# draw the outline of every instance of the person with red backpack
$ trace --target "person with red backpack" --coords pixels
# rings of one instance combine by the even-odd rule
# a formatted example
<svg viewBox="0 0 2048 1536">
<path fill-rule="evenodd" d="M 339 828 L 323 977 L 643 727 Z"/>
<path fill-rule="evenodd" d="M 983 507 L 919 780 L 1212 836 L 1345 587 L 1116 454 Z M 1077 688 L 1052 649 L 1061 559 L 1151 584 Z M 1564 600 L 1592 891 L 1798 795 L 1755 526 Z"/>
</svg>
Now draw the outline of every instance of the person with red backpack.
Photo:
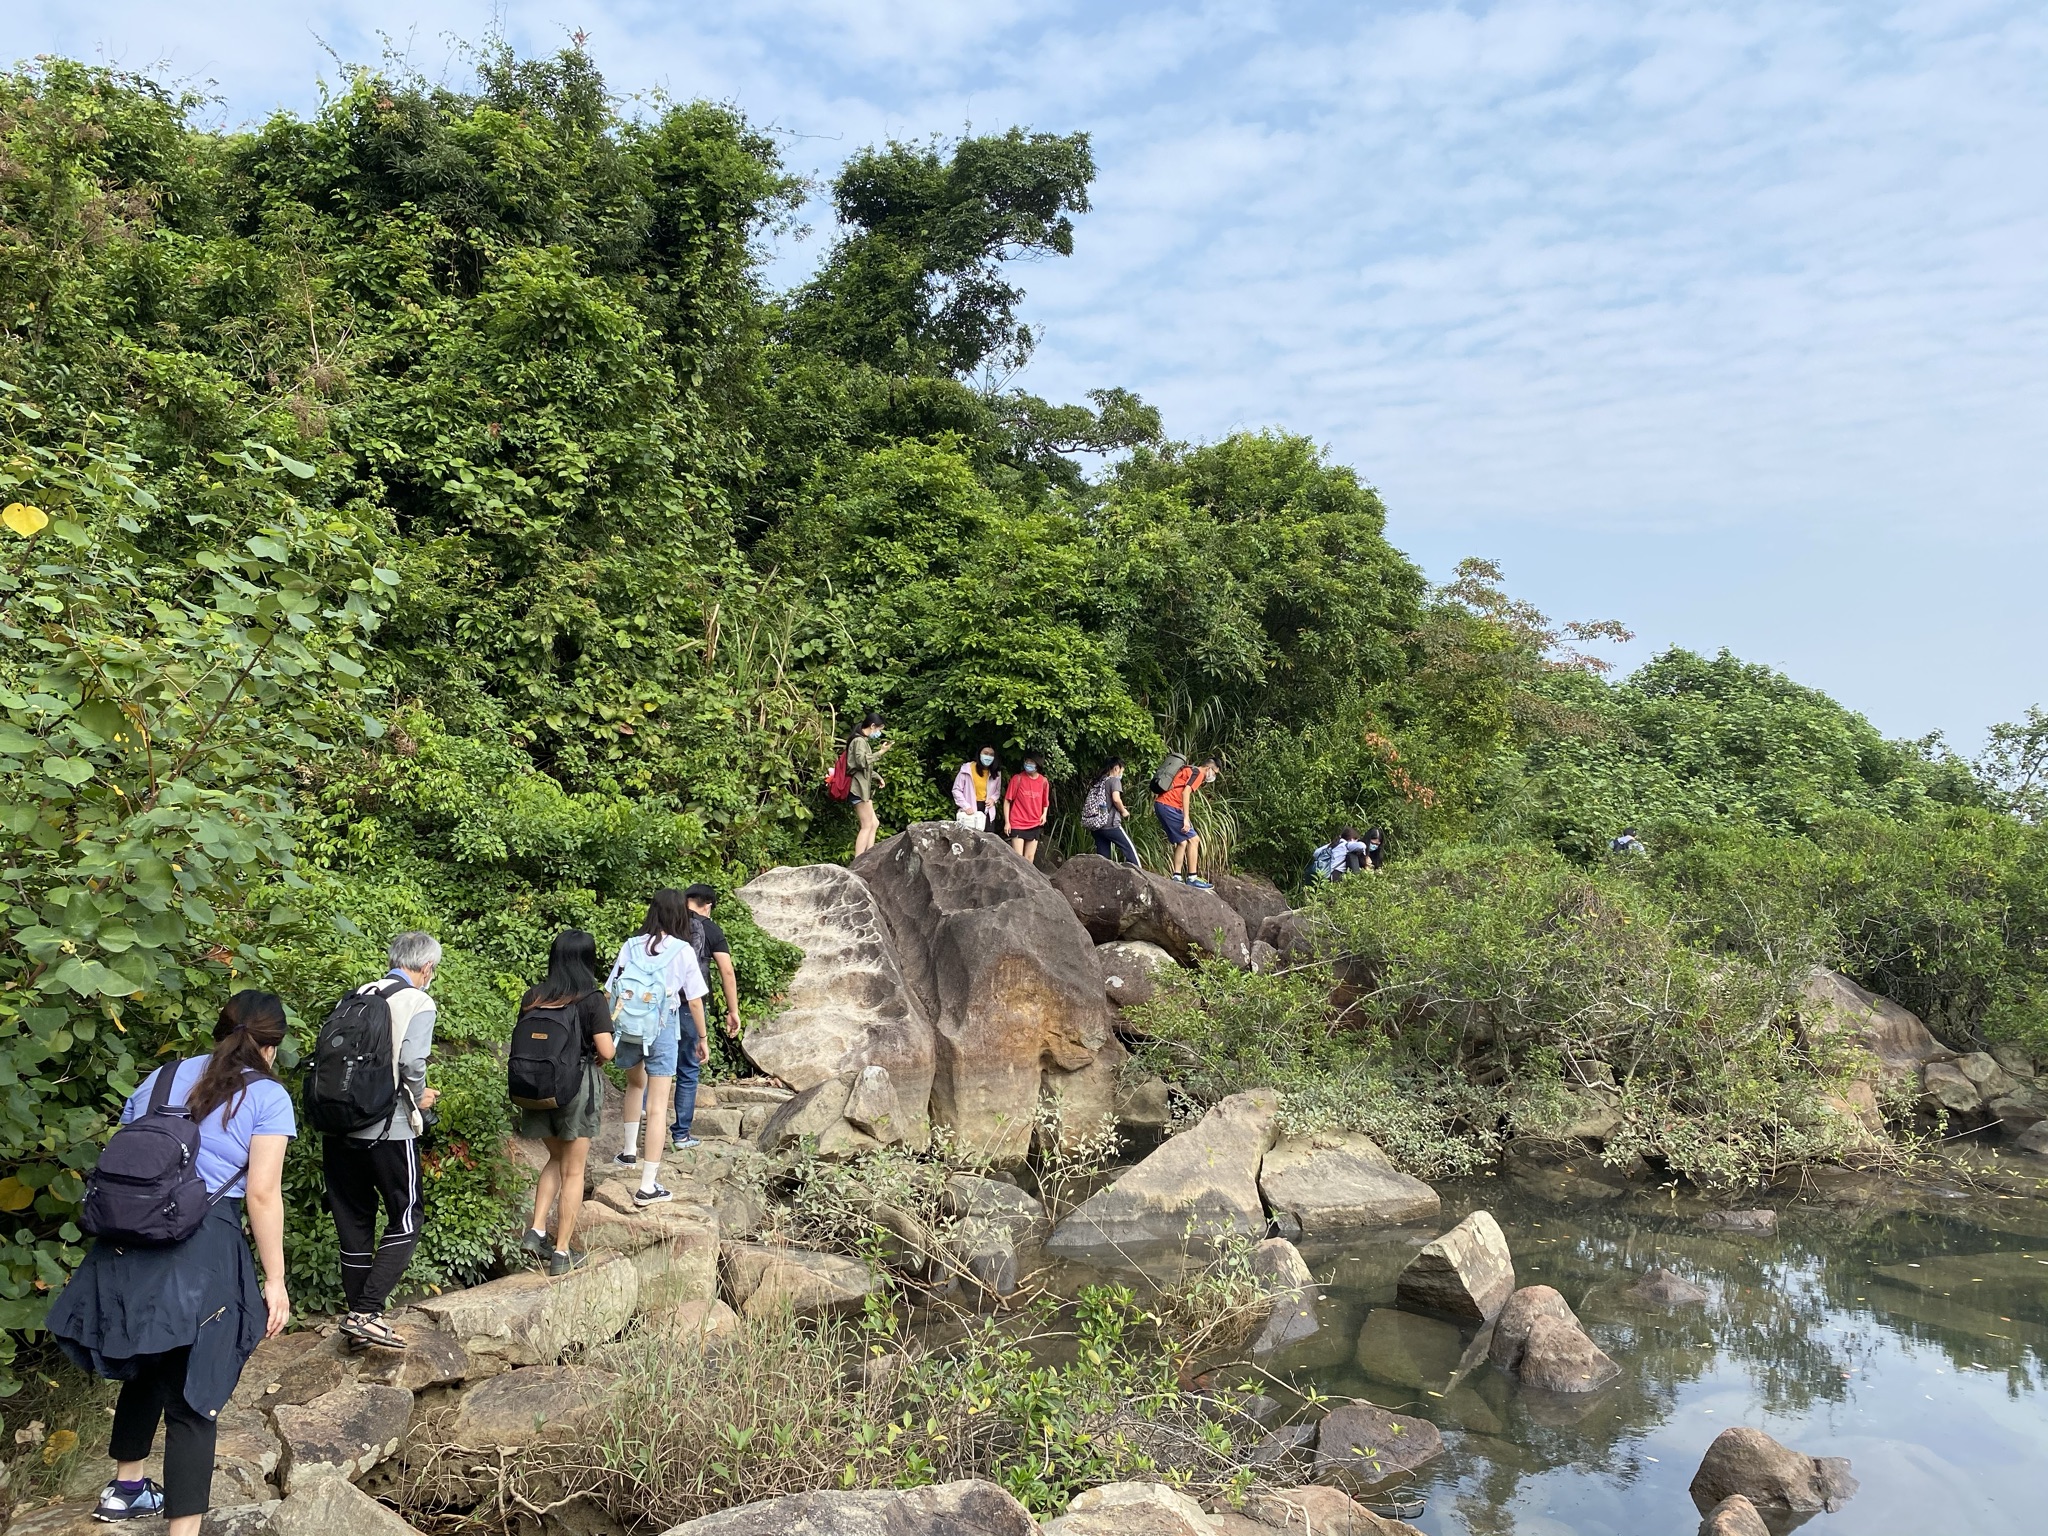
<svg viewBox="0 0 2048 1536">
<path fill-rule="evenodd" d="M 570 1247 L 583 1197 L 589 1145 L 601 1122 L 604 1085 L 601 1063 L 614 1059 L 615 1049 L 610 1006 L 596 979 L 598 965 L 595 938 L 587 931 L 572 929 L 561 932 L 551 945 L 546 976 L 523 996 L 509 1051 L 510 1094 L 520 1111 L 517 1135 L 544 1142 L 549 1159 L 538 1180 L 531 1220 L 520 1247 L 547 1262 L 550 1275 L 565 1274 L 587 1262 L 587 1255 Z M 547 1219 L 552 1208 L 557 1216 L 551 1238 Z"/>
<path fill-rule="evenodd" d="M 297 1129 L 291 1095 L 275 1074 L 275 1058 L 288 1028 L 283 1002 L 268 992 L 247 989 L 232 996 L 217 1018 L 212 1055 L 167 1064 L 150 1073 L 128 1098 L 117 1130 L 89 1179 L 80 1222 L 96 1239 L 42 1324 L 78 1368 L 122 1382 L 111 1425 L 109 1454 L 117 1464 L 93 1514 L 102 1523 L 164 1515 L 170 1536 L 196 1536 L 209 1505 L 219 1421 L 249 1356 L 263 1339 L 281 1334 L 291 1317 L 284 1258 L 282 1172 L 287 1146 Z M 163 1484 L 145 1476 L 158 1424 L 164 1431 Z M 261 1288 L 243 1230 L 244 1206 L 264 1277 Z"/>
<path fill-rule="evenodd" d="M 855 806 L 858 825 L 853 856 L 857 858 L 869 850 L 877 840 L 879 823 L 873 799 L 877 788 L 883 781 L 876 772 L 876 761 L 891 749 L 881 741 L 884 731 L 882 717 L 876 711 L 869 711 L 849 743 L 845 755 L 849 797 Z"/>
</svg>

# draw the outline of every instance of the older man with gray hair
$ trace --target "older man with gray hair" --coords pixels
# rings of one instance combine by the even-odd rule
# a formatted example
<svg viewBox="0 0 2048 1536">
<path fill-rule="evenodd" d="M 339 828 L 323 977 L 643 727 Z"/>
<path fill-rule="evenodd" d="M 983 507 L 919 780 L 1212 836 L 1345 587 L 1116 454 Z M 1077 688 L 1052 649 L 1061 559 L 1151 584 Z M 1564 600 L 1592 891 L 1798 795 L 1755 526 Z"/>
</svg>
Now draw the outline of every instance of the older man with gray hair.
<svg viewBox="0 0 2048 1536">
<path fill-rule="evenodd" d="M 435 1104 L 439 1092 L 426 1086 L 426 1066 L 432 1047 L 437 1008 L 427 993 L 443 955 L 440 943 L 429 933 L 410 931 L 397 934 L 388 947 L 388 974 L 356 991 L 377 993 L 389 1009 L 397 1102 L 387 1119 L 344 1134 L 328 1134 L 323 1141 L 323 1169 L 327 1200 L 339 1237 L 341 1275 L 348 1309 L 338 1326 L 355 1343 L 403 1349 L 406 1341 L 382 1319 L 386 1303 L 408 1265 L 420 1237 L 422 1198 L 416 1139 L 424 1128 L 423 1114 Z M 380 1202 L 387 1214 L 383 1235 L 379 1240 L 374 1225 Z"/>
</svg>

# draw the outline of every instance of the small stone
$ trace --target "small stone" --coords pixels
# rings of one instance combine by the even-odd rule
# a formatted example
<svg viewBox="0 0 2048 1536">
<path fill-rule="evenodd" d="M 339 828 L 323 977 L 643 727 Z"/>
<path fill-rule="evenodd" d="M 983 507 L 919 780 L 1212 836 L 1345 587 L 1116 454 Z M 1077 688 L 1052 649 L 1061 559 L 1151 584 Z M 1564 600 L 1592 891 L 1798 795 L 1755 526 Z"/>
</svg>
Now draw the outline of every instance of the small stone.
<svg viewBox="0 0 2048 1536">
<path fill-rule="evenodd" d="M 853 1081 L 843 1112 L 844 1118 L 858 1130 L 882 1144 L 890 1144 L 904 1139 L 904 1115 L 895 1087 L 886 1068 L 878 1065 L 869 1065 L 862 1068 Z"/>
<path fill-rule="evenodd" d="M 1313 1480 L 1357 1491 L 1378 1487 L 1428 1462 L 1443 1451 L 1442 1437 L 1434 1424 L 1391 1412 L 1369 1403 L 1355 1402 L 1331 1411 L 1319 1423 Z"/>
<path fill-rule="evenodd" d="M 1858 1489 L 1846 1458 L 1818 1458 L 1790 1449 L 1758 1429 L 1737 1426 L 1722 1432 L 1710 1445 L 1688 1489 L 1703 1514 L 1733 1495 L 1742 1495 L 1765 1520 L 1777 1522 L 1841 1507 Z"/>
<path fill-rule="evenodd" d="M 1769 1526 L 1747 1498 L 1737 1494 L 1724 1499 L 1708 1511 L 1700 1529 L 1700 1536 L 1772 1536 Z"/>
<path fill-rule="evenodd" d="M 1647 1272 L 1629 1288 L 1627 1294 L 1638 1301 L 1661 1306 L 1698 1305 L 1709 1301 L 1709 1293 L 1665 1268 L 1657 1267 Z"/>
<path fill-rule="evenodd" d="M 1700 1218 L 1698 1225 L 1704 1230 L 1729 1232 L 1737 1235 L 1774 1236 L 1778 1230 L 1778 1214 L 1774 1210 L 1764 1209 L 1712 1212 Z"/>
</svg>

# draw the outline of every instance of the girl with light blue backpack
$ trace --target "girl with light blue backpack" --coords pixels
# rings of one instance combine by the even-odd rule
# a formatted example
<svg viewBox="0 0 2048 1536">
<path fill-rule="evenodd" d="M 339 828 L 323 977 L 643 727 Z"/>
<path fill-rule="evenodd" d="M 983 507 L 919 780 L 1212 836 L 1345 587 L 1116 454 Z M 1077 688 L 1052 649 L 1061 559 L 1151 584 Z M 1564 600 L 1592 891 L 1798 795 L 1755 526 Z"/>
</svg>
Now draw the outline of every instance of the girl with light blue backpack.
<svg viewBox="0 0 2048 1536">
<path fill-rule="evenodd" d="M 666 1132 L 669 1091 L 680 1076 L 693 1107 L 699 1070 L 708 1055 L 703 998 L 709 990 L 687 935 L 689 913 L 683 893 L 665 888 L 654 893 L 641 932 L 622 945 L 606 985 L 612 1015 L 617 1064 L 628 1072 L 624 1102 L 625 1144 L 613 1164 L 641 1169 L 641 1179 L 634 1203 L 643 1208 L 674 1198 L 658 1181 L 662 1139 Z M 687 1131 L 677 1142 L 679 1148 L 696 1145 Z M 688 1125 L 679 1102 L 677 1125 Z M 682 1028 L 686 1013 L 692 1028 Z"/>
</svg>

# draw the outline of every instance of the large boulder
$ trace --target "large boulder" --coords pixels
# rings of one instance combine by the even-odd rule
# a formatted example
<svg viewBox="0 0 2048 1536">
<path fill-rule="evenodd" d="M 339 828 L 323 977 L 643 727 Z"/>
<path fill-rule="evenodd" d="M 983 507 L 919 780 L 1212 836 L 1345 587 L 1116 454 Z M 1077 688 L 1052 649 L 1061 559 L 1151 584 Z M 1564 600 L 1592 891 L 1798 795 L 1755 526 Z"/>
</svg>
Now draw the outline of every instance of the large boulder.
<svg viewBox="0 0 2048 1536">
<path fill-rule="evenodd" d="M 1877 1082 L 1895 1083 L 1915 1079 L 1927 1063 L 1950 1060 L 1955 1054 L 1935 1040 L 1918 1017 L 1892 1001 L 1868 991 L 1836 971 L 1816 967 L 1804 985 L 1799 1006 L 1801 1039 L 1812 1050 L 1824 1039 L 1837 1038 L 1853 1047 L 1861 1064 L 1857 1074 Z"/>
<path fill-rule="evenodd" d="M 1237 911 L 1245 925 L 1248 936 L 1256 938 L 1267 920 L 1287 913 L 1292 909 L 1287 898 L 1273 883 L 1256 876 L 1221 873 L 1213 876 L 1214 893 Z"/>
<path fill-rule="evenodd" d="M 726 1297 L 742 1317 L 759 1318 L 785 1309 L 802 1315 L 856 1310 L 879 1283 L 867 1266 L 854 1260 L 815 1251 L 769 1244 L 727 1243 L 721 1251 Z"/>
<path fill-rule="evenodd" d="M 1967 1129 L 1984 1123 L 1988 1117 L 1984 1096 L 1975 1083 L 1953 1062 L 1931 1062 L 1922 1069 L 1922 1101 L 1927 1111 L 1944 1113 Z"/>
<path fill-rule="evenodd" d="M 852 1082 L 843 1115 L 854 1129 L 885 1145 L 905 1140 L 905 1128 L 910 1119 L 887 1069 L 879 1065 L 870 1065 L 861 1069 Z"/>
<path fill-rule="evenodd" d="M 1117 1008 L 1132 1008 L 1150 1001 L 1156 992 L 1156 975 L 1162 970 L 1172 968 L 1175 963 L 1171 955 L 1155 944 L 1139 940 L 1117 940 L 1096 945 L 1095 954 L 1107 1000 Z"/>
<path fill-rule="evenodd" d="M 271 1418 L 283 1449 L 277 1466 L 280 1488 L 288 1497 L 321 1478 L 354 1479 L 397 1452 L 410 1425 L 414 1405 L 413 1394 L 400 1388 L 351 1383 L 337 1388 L 304 1405 L 279 1407 Z"/>
<path fill-rule="evenodd" d="M 1398 1414 L 1366 1402 L 1354 1402 L 1330 1411 L 1318 1424 L 1313 1481 L 1357 1492 L 1379 1487 L 1434 1459 L 1444 1449 L 1441 1434 L 1430 1421 Z"/>
<path fill-rule="evenodd" d="M 803 1143 L 810 1143 L 818 1155 L 827 1159 L 848 1159 L 883 1145 L 848 1119 L 846 1113 L 861 1073 L 846 1073 L 812 1085 L 773 1110 L 756 1135 L 760 1151 L 772 1153 Z"/>
<path fill-rule="evenodd" d="M 1221 957 L 1241 967 L 1250 966 L 1250 935 L 1244 917 L 1220 895 L 1091 854 L 1066 860 L 1052 876 L 1052 883 L 1097 944 L 1129 939 L 1155 944 L 1181 964 L 1191 964 L 1205 955 Z"/>
<path fill-rule="evenodd" d="M 1418 1252 L 1401 1273 L 1397 1287 L 1398 1304 L 1475 1323 L 1490 1321 L 1514 1292 L 1514 1269 L 1505 1236 L 1489 1211 L 1475 1211 Z"/>
<path fill-rule="evenodd" d="M 1540 1315 L 1530 1329 L 1516 1369 L 1518 1377 L 1527 1386 L 1554 1393 L 1567 1394 L 1593 1392 L 1619 1377 L 1620 1367 L 1596 1345 L 1576 1321 Z"/>
<path fill-rule="evenodd" d="M 670 1528 L 664 1536 L 1039 1536 L 1040 1529 L 1022 1505 L 1003 1489 L 986 1481 L 964 1480 L 897 1491 L 841 1491 L 800 1493 L 719 1511 Z"/>
<path fill-rule="evenodd" d="M 1048 1238 L 1047 1251 L 1057 1257 L 1084 1259 L 1181 1246 L 1203 1249 L 1229 1238 L 1263 1236 L 1267 1223 L 1257 1184 L 1259 1164 L 1272 1143 L 1278 1097 L 1269 1090 L 1256 1090 L 1221 1100 L 1197 1125 L 1174 1137 L 1069 1214 Z"/>
<path fill-rule="evenodd" d="M 269 1513 L 268 1530 L 271 1536 L 417 1536 L 416 1530 L 391 1510 L 341 1478 L 321 1478 L 290 1494 Z"/>
<path fill-rule="evenodd" d="M 1423 1182 L 1397 1170 L 1376 1143 L 1361 1134 L 1326 1132 L 1284 1138 L 1263 1158 L 1258 1184 L 1284 1233 L 1292 1227 L 1304 1238 L 1318 1238 L 1360 1228 L 1435 1221 L 1442 1205 L 1436 1192 Z"/>
<path fill-rule="evenodd" d="M 1519 1368 L 1523 1352 L 1535 1323 L 1539 1318 L 1550 1317 L 1577 1328 L 1579 1320 L 1560 1292 L 1548 1285 L 1533 1285 L 1515 1290 L 1496 1315 L 1488 1346 L 1488 1360 L 1499 1369 L 1513 1374 Z"/>
<path fill-rule="evenodd" d="M 1042 1536 L 1214 1536 L 1215 1526 L 1200 1505 L 1186 1495 L 1157 1482 L 1130 1481 L 1105 1484 L 1084 1491 L 1070 1502 L 1065 1512 L 1040 1528 Z"/>
<path fill-rule="evenodd" d="M 438 1429 L 448 1442 L 472 1451 L 515 1450 L 538 1444 L 573 1441 L 582 1436 L 619 1379 L 611 1372 L 583 1366 L 558 1366 L 521 1369 L 497 1376 L 460 1392 Z"/>
<path fill-rule="evenodd" d="M 1703 1515 L 1734 1494 L 1744 1497 L 1766 1521 L 1784 1522 L 1794 1517 L 1837 1509 L 1857 1491 L 1857 1481 L 1850 1473 L 1848 1459 L 1837 1457 L 1818 1458 L 1789 1449 L 1757 1428 L 1735 1427 L 1722 1431 L 1710 1445 L 1688 1489 Z"/>
<path fill-rule="evenodd" d="M 1030 1149 L 1042 1093 L 1063 1100 L 1062 1131 L 1082 1140 L 1112 1116 L 1116 1070 L 1126 1055 L 1117 1039 L 1089 935 L 1042 873 L 1018 858 L 999 837 L 947 824 L 923 823 L 883 842 L 855 862 L 854 870 L 873 892 L 912 999 L 934 1026 L 935 1056 L 930 1102 L 934 1120 L 950 1128 L 960 1151 L 1002 1163 L 1020 1162 Z M 910 1085 L 891 1067 L 900 1099 L 911 1097 Z"/>
<path fill-rule="evenodd" d="M 531 1270 L 425 1300 L 415 1309 L 456 1340 L 467 1353 L 473 1375 L 493 1374 L 508 1367 L 557 1363 L 569 1349 L 596 1345 L 619 1335 L 633 1315 L 639 1296 L 639 1274 L 630 1256 L 615 1253 L 592 1257 L 588 1265 L 557 1278 Z"/>
<path fill-rule="evenodd" d="M 1142 870 L 1131 865 L 1093 855 L 1083 855 L 1065 860 L 1051 876 L 1051 882 L 1096 944 L 1108 944 L 1155 925 L 1157 898 L 1155 889 Z"/>
<path fill-rule="evenodd" d="M 803 951 L 804 959 L 785 990 L 786 1004 L 778 1013 L 750 1024 L 743 1047 L 755 1064 L 800 1091 L 872 1065 L 887 1069 L 900 1106 L 902 1138 L 919 1150 L 929 1145 L 929 1106 L 937 1050 L 931 1019 L 907 985 L 875 895 L 856 873 L 833 864 L 769 869 L 741 888 L 738 894 L 763 930 Z"/>
</svg>

